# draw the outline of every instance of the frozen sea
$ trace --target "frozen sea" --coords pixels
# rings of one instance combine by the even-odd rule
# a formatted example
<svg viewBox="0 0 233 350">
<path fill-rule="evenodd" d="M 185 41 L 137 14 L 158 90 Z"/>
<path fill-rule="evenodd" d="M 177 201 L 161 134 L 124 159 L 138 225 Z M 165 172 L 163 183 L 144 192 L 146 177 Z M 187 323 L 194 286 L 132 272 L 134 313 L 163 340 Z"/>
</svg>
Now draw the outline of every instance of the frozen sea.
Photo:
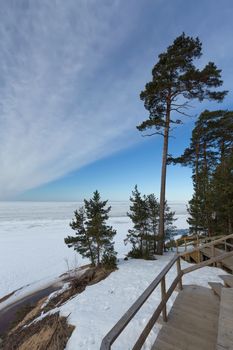
<svg viewBox="0 0 233 350">
<path fill-rule="evenodd" d="M 89 262 L 83 259 L 71 249 L 64 244 L 64 237 L 73 233 L 69 226 L 74 210 L 81 206 L 81 202 L 0 202 L 0 298 L 5 295 L 23 286 L 30 284 L 38 285 L 51 281 L 57 276 L 65 272 L 68 268 L 73 268 Z M 131 224 L 129 219 L 126 214 L 129 208 L 129 202 L 125 201 L 109 202 L 112 207 L 109 222 L 117 231 L 115 242 L 115 248 L 118 252 L 118 257 L 121 258 L 126 255 L 130 247 L 124 245 L 124 239 Z M 180 229 L 188 227 L 186 221 L 187 215 L 185 203 L 171 202 L 169 204 L 176 213 L 177 220 L 175 225 Z"/>
</svg>

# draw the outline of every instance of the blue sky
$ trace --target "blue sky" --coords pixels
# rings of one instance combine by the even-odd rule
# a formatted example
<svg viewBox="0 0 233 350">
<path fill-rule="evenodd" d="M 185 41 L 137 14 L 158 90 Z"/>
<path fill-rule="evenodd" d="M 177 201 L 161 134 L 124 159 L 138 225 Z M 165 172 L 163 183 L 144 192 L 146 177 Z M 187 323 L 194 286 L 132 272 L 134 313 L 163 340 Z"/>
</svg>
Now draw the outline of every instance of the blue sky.
<svg viewBox="0 0 233 350">
<path fill-rule="evenodd" d="M 159 55 L 183 31 L 188 35 L 199 37 L 203 44 L 203 55 L 197 64 L 201 66 L 212 60 L 223 70 L 224 89 L 231 90 L 233 71 L 233 21 L 233 4 L 231 0 L 198 0 L 194 1 L 176 0 L 111 0 L 65 0 L 22 0 L 16 1 L 2 0 L 0 12 L 0 54 L 1 58 L 0 105 L 0 165 L 0 200 L 81 200 L 97 189 L 107 198 L 118 200 L 127 199 L 136 182 L 143 193 L 155 192 L 159 197 L 162 137 L 143 138 L 134 127 L 148 116 L 139 97 L 140 92 L 151 78 L 151 70 Z M 191 173 L 189 169 L 169 166 L 167 181 L 167 199 L 172 200 L 188 200 L 192 195 Z M 188 144 L 195 118 L 191 118 L 173 132 L 174 138 L 170 139 L 169 153 L 180 154 Z M 204 109 L 232 108 L 232 92 L 230 91 L 222 106 L 209 102 L 193 104 L 192 114 L 196 115 Z"/>
</svg>

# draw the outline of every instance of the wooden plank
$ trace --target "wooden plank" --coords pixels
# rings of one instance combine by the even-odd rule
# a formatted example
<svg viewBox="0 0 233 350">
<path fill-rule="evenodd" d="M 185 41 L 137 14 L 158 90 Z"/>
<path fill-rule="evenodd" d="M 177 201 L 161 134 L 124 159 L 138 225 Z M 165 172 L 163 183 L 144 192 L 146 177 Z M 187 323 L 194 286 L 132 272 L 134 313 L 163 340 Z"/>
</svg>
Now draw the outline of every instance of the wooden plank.
<svg viewBox="0 0 233 350">
<path fill-rule="evenodd" d="M 180 348 L 176 347 L 175 346 L 168 343 L 164 341 L 160 340 L 158 340 L 156 344 L 156 350 L 180 350 Z M 150 349 L 153 350 L 155 345 Z"/>
<path fill-rule="evenodd" d="M 182 284 L 181 265 L 180 259 L 181 258 L 177 259 L 176 264 L 177 262 L 177 275 L 181 275 L 181 277 L 178 283 L 178 287 L 181 291 L 183 288 Z"/>
<path fill-rule="evenodd" d="M 223 280 L 225 285 L 229 287 L 233 288 L 233 276 L 227 275 L 220 275 L 219 277 Z"/>
<path fill-rule="evenodd" d="M 225 258 L 233 256 L 233 250 L 232 252 L 224 253 L 220 255 L 216 256 L 218 257 L 211 258 L 208 260 L 204 261 L 200 263 L 190 267 L 183 270 L 182 270 L 184 274 L 188 273 L 203 267 L 206 266 L 210 265 L 216 262 L 220 262 L 224 260 Z"/>
<path fill-rule="evenodd" d="M 214 282 L 208 282 L 208 283 L 214 292 L 214 293 L 220 297 L 221 297 L 221 291 L 223 287 L 224 286 L 220 283 Z"/>
<path fill-rule="evenodd" d="M 232 244 L 225 242 L 225 245 L 229 247 L 233 248 L 233 244 Z"/>
<path fill-rule="evenodd" d="M 180 350 L 188 349 L 189 350 L 194 350 L 215 349 L 210 347 L 210 344 L 216 345 L 216 335 L 210 337 L 206 337 L 206 334 L 208 334 L 209 330 L 202 331 L 202 333 L 196 334 L 190 332 L 190 328 L 188 329 L 179 329 L 178 327 L 174 326 L 170 326 L 166 333 L 161 333 L 159 340 L 164 342 L 167 344 L 172 345 L 179 349 Z M 173 343 L 173 345 L 171 341 L 171 338 L 175 339 Z M 156 346 L 155 345 L 153 349 L 153 346 L 152 349 L 157 350 Z M 192 325 L 192 328 L 196 327 L 194 326 Z M 179 319 L 179 323 L 181 322 Z M 216 333 L 217 335 L 217 331 L 216 329 Z M 187 336 L 188 333 L 188 338 Z"/>
<path fill-rule="evenodd" d="M 228 235 L 221 238 L 213 241 L 214 242 L 211 242 L 204 244 L 200 247 L 193 249 L 193 250 L 181 253 L 180 252 L 180 256 L 184 256 L 189 254 L 195 251 L 198 251 L 201 247 L 201 249 L 207 247 L 211 247 L 212 245 L 216 245 L 222 243 L 226 240 L 230 238 L 233 238 L 233 234 L 229 235 Z"/>
<path fill-rule="evenodd" d="M 217 346 L 216 348 L 217 350 L 228 349 L 233 349 L 233 289 L 231 288 L 222 288 L 219 319 L 218 328 Z"/>
<path fill-rule="evenodd" d="M 164 300 L 166 295 L 166 287 L 165 276 L 164 276 L 161 281 L 161 292 L 162 300 Z M 163 317 L 163 321 L 166 322 L 167 322 L 167 314 L 166 303 L 162 311 Z"/>
<path fill-rule="evenodd" d="M 197 245 L 197 236 L 188 236 L 184 238 L 181 238 L 175 241 L 177 250 L 177 254 L 178 252 L 178 247 L 183 248 L 185 247 L 184 243 L 186 239 L 186 246 L 192 246 L 190 245 L 194 246 Z M 204 243 L 207 242 L 209 243 L 214 240 L 220 239 L 224 237 L 224 238 L 227 237 L 223 235 L 220 235 L 211 237 L 202 236 L 198 238 L 200 243 Z M 187 244 L 187 241 L 191 241 L 189 242 Z M 180 243 L 181 241 L 181 244 L 178 244 Z M 183 254 L 182 252 L 181 255 Z"/>
<path fill-rule="evenodd" d="M 195 317 L 202 317 L 211 320 L 212 317 L 218 310 L 219 305 L 217 303 L 215 308 L 213 305 L 205 304 L 205 302 L 198 300 L 194 297 L 188 297 L 187 296 L 185 305 L 179 305 L 179 311 L 180 313 L 184 312 L 191 313 L 192 315 L 192 319 L 195 319 Z M 217 296 L 208 288 L 209 293 L 210 292 L 215 297 Z M 194 308 L 191 304 L 195 303 L 197 308 L 195 310 Z M 186 317 L 188 321 L 188 316 L 186 314 Z M 169 318 L 168 316 L 168 320 L 169 322 Z M 219 297 L 218 300 L 219 302 Z"/>
<path fill-rule="evenodd" d="M 225 267 L 233 272 L 233 256 L 225 258 L 221 262 L 222 266 L 224 266 Z M 206 247 L 207 248 L 201 248 L 201 252 L 206 256 L 209 257 L 211 257 L 210 248 Z M 215 249 L 216 256 L 217 256 L 221 255 L 224 251 L 222 249 L 216 248 Z"/>
<path fill-rule="evenodd" d="M 168 316 L 168 322 L 163 325 L 151 350 L 170 350 L 174 349 L 185 350 L 213 350 L 216 346 L 218 325 L 219 305 L 219 298 L 208 288 L 197 286 L 184 286 L 184 288 L 178 295 Z"/>
</svg>

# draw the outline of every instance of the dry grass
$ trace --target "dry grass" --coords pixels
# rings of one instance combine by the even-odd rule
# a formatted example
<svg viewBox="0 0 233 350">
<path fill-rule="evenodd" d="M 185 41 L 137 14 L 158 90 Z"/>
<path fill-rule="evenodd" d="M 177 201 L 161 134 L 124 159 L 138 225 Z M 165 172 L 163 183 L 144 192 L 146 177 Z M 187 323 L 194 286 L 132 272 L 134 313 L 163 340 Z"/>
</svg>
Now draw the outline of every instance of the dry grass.
<svg viewBox="0 0 233 350">
<path fill-rule="evenodd" d="M 14 328 L 12 328 L 4 338 L 2 345 L 0 345 L 0 349 L 5 350 L 63 350 L 65 347 L 68 340 L 72 333 L 74 326 L 69 325 L 65 317 L 60 317 L 58 313 L 45 317 L 39 321 L 31 322 L 41 315 L 42 311 L 45 313 L 55 308 L 60 306 L 65 302 L 85 290 L 86 286 L 95 284 L 106 278 L 112 271 L 99 267 L 89 267 L 80 277 L 73 277 L 69 280 L 70 284 L 70 288 L 59 294 L 49 301 L 43 309 L 42 306 L 47 298 L 42 299 L 32 308 L 19 310 L 19 314 L 20 316 L 14 324 Z"/>
</svg>

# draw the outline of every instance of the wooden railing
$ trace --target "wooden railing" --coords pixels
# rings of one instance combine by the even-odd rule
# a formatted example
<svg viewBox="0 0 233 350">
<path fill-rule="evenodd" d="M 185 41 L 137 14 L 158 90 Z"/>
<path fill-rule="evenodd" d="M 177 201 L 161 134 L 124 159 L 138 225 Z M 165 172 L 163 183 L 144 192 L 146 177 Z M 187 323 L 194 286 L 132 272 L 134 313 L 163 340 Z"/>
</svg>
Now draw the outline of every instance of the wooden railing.
<svg viewBox="0 0 233 350">
<path fill-rule="evenodd" d="M 111 346 L 124 329 L 146 301 L 159 284 L 161 285 L 161 301 L 136 342 L 132 349 L 133 350 L 139 350 L 143 345 L 148 335 L 159 317 L 160 313 L 162 312 L 164 321 L 167 322 L 167 314 L 166 305 L 168 300 L 172 294 L 177 285 L 182 289 L 182 274 L 180 263 L 180 256 L 176 254 L 171 260 L 154 280 L 128 310 L 116 324 L 104 338 L 101 344 L 100 350 L 107 350 L 111 349 Z M 177 273 L 175 278 L 168 290 L 166 292 L 166 276 L 175 263 L 177 264 Z"/>
<path fill-rule="evenodd" d="M 162 312 L 164 322 L 167 322 L 167 311 L 166 307 L 168 299 L 169 299 L 178 284 L 180 291 L 182 288 L 182 276 L 199 268 L 220 262 L 229 257 L 233 256 L 233 250 L 217 256 L 214 256 L 207 260 L 187 268 L 181 270 L 181 259 L 185 254 L 189 254 L 191 252 L 185 252 L 175 255 L 159 274 L 141 295 L 103 339 L 101 345 L 100 350 L 110 350 L 112 345 L 149 297 L 159 284 L 161 287 L 161 301 L 154 312 L 132 349 L 133 350 L 140 350 L 145 342 L 151 330 Z M 214 246 L 220 243 L 231 247 L 233 246 L 225 241 L 228 239 L 233 238 L 233 234 L 232 234 L 200 246 L 192 250 L 192 252 L 199 251 L 204 247 Z M 166 290 L 166 275 L 176 262 L 177 270 L 176 276 L 168 290 Z"/>
<path fill-rule="evenodd" d="M 183 248 L 186 253 L 188 246 L 195 246 L 199 247 L 202 244 L 210 242 L 226 236 L 221 235 L 209 237 L 203 236 L 194 235 L 196 236 L 189 236 L 180 238 L 175 241 L 177 255 L 179 253 L 179 249 L 182 248 Z"/>
<path fill-rule="evenodd" d="M 211 241 L 212 242 L 204 243 L 203 244 L 204 240 L 199 241 L 196 245 L 196 248 L 194 248 L 190 250 L 187 251 L 187 250 L 179 254 L 181 257 L 185 258 L 192 255 L 193 253 L 197 252 L 198 254 L 198 261 L 196 262 L 200 263 L 202 259 L 202 250 L 204 250 L 206 248 L 210 248 L 211 252 L 211 257 L 215 257 L 215 247 L 220 245 L 223 246 L 223 251 L 224 249 L 226 253 L 227 251 L 227 247 L 231 248 L 232 250 L 233 246 L 233 245 L 227 242 L 227 240 L 232 239 L 233 239 L 233 234 L 225 236 L 221 236 L 221 238 L 215 239 L 210 239 Z"/>
<path fill-rule="evenodd" d="M 186 274 L 201 268 L 206 266 L 220 262 L 221 262 L 225 259 L 230 257 L 233 256 L 233 251 L 229 251 L 231 252 L 224 253 L 215 257 L 213 257 L 209 259 L 194 265 L 193 265 L 190 267 L 183 269 L 182 272 L 184 274 Z"/>
</svg>

